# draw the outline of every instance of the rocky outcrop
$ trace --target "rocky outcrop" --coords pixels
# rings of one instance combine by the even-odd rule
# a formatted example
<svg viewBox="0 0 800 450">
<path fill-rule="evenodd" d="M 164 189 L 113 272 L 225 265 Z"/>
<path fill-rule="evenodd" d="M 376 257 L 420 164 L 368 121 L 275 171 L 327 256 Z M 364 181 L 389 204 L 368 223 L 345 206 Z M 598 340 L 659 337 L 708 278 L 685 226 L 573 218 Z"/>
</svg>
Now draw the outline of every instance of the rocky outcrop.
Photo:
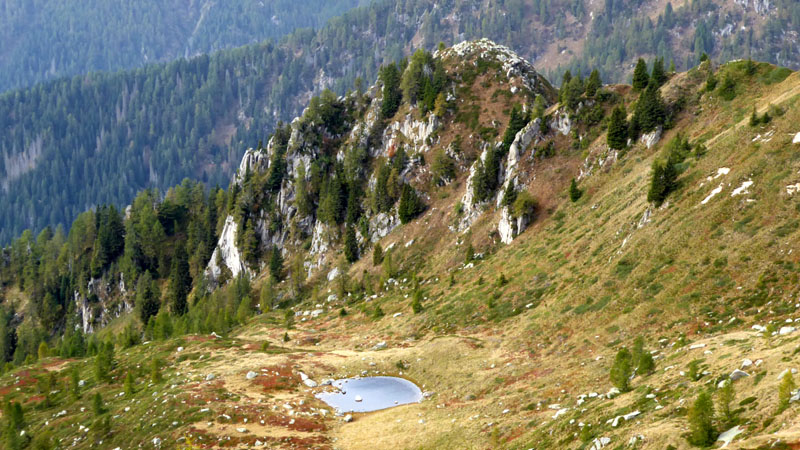
<svg viewBox="0 0 800 450">
<path fill-rule="evenodd" d="M 460 216 L 457 223 L 450 228 L 454 231 L 461 232 L 465 232 L 480 215 L 486 202 L 480 203 L 475 203 L 474 192 L 474 179 L 478 169 L 479 161 L 484 163 L 488 155 L 488 147 L 485 147 L 482 152 L 479 158 L 471 167 L 466 183 L 465 193 L 462 198 Z"/>
<path fill-rule="evenodd" d="M 662 135 L 663 128 L 659 125 L 656 129 L 649 133 L 645 134 L 640 137 L 640 141 L 645 145 L 647 149 L 651 149 L 653 147 L 659 142 Z"/>
<path fill-rule="evenodd" d="M 400 225 L 400 219 L 394 214 L 382 213 L 378 213 L 370 219 L 369 224 L 370 241 L 374 243 L 386 236 L 398 226 Z"/>
<path fill-rule="evenodd" d="M 485 59 L 494 59 L 502 64 L 502 69 L 512 86 L 516 84 L 535 94 L 541 94 L 549 102 L 555 100 L 556 92 L 546 79 L 539 74 L 530 63 L 505 46 L 497 44 L 487 39 L 481 39 L 476 41 L 465 41 L 455 45 L 441 53 L 437 51 L 435 55 L 444 57 L 453 56 L 465 64 L 472 64 L 474 59 L 478 58 Z"/>
<path fill-rule="evenodd" d="M 517 187 L 519 167 L 519 162 L 525 152 L 532 142 L 537 143 L 543 139 L 541 132 L 541 119 L 536 118 L 525 126 L 516 134 L 515 138 L 510 147 L 506 160 L 502 166 L 500 176 L 503 181 L 496 197 L 496 207 L 500 207 L 504 193 L 510 183 L 515 188 Z"/>
<path fill-rule="evenodd" d="M 508 207 L 504 207 L 501 212 L 501 217 L 498 223 L 498 232 L 502 243 L 509 244 L 520 234 L 526 229 L 529 221 L 528 216 L 513 217 Z"/>
<path fill-rule="evenodd" d="M 229 215 L 226 219 L 224 227 L 219 239 L 217 246 L 212 254 L 206 273 L 209 280 L 218 280 L 224 269 L 217 264 L 220 260 L 231 272 L 234 277 L 246 269 L 241 254 L 236 244 L 237 225 L 233 217 Z"/>
<path fill-rule="evenodd" d="M 758 14 L 767 14 L 772 6 L 771 0 L 734 0 L 734 3 L 740 5 L 743 9 L 748 10 L 752 4 L 753 10 Z"/>
<path fill-rule="evenodd" d="M 383 145 L 379 152 L 384 156 L 393 156 L 394 152 L 402 145 L 406 146 L 407 153 L 412 154 L 420 152 L 427 152 L 432 144 L 436 144 L 430 139 L 439 126 L 439 119 L 433 114 L 428 114 L 426 118 L 422 120 L 415 119 L 415 114 L 410 113 L 406 114 L 402 121 L 393 122 L 384 130 L 383 137 Z"/>
</svg>

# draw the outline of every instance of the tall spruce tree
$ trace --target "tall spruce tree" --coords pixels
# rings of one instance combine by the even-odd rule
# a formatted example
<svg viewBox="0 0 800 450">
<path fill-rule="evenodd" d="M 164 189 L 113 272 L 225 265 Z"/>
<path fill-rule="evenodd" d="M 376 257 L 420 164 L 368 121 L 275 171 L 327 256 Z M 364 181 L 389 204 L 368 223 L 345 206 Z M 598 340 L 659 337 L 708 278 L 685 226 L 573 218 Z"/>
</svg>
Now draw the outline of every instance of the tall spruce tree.
<svg viewBox="0 0 800 450">
<path fill-rule="evenodd" d="M 179 316 L 185 314 L 188 309 L 187 297 L 191 289 L 192 281 L 189 269 L 188 257 L 183 242 L 180 242 L 176 247 L 173 257 L 169 283 L 169 295 L 171 312 Z"/>
<path fill-rule="evenodd" d="M 666 110 L 657 83 L 651 82 L 641 94 L 637 103 L 634 118 L 638 125 L 638 129 L 642 132 L 647 133 L 664 124 L 666 117 Z"/>
<path fill-rule="evenodd" d="M 639 58 L 635 67 L 633 75 L 632 84 L 633 88 L 638 91 L 646 88 L 649 82 L 650 77 L 649 77 L 646 63 L 643 58 Z"/>
<path fill-rule="evenodd" d="M 401 223 L 405 224 L 412 220 L 420 213 L 424 210 L 424 206 L 415 189 L 410 184 L 404 184 L 398 206 L 398 213 Z"/>
<path fill-rule="evenodd" d="M 602 86 L 602 82 L 599 73 L 597 69 L 593 69 L 585 85 L 585 92 L 587 97 L 592 98 L 595 96 L 598 90 Z"/>
<path fill-rule="evenodd" d="M 619 150 L 625 148 L 627 145 L 628 133 L 628 125 L 624 106 L 621 105 L 614 108 L 611 115 L 608 126 L 607 138 L 607 142 L 610 148 Z"/>
<path fill-rule="evenodd" d="M 348 224 L 345 229 L 344 251 L 345 257 L 350 264 L 358 260 L 359 256 L 359 252 L 358 245 L 354 228 L 351 224 Z"/>
<path fill-rule="evenodd" d="M 707 391 L 702 391 L 688 412 L 688 419 L 690 428 L 689 441 L 691 444 L 702 447 L 707 447 L 713 444 L 716 440 L 717 434 L 713 426 L 714 408 L 711 396 Z"/>
<path fill-rule="evenodd" d="M 283 278 L 283 264 L 284 264 L 280 249 L 274 246 L 271 251 L 270 255 L 269 264 L 269 271 L 273 281 L 278 284 Z"/>
<path fill-rule="evenodd" d="M 653 66 L 650 79 L 655 82 L 659 87 L 663 85 L 668 79 L 664 68 L 664 62 L 663 58 L 656 58 L 653 63 Z"/>
</svg>

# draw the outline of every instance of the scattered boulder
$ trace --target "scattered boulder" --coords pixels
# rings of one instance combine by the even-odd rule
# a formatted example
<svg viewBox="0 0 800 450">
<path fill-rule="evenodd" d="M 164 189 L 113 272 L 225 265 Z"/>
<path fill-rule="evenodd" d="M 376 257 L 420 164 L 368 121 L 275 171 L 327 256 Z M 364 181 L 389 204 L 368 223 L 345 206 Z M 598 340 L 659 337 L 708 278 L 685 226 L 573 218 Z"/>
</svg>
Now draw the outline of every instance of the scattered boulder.
<svg viewBox="0 0 800 450">
<path fill-rule="evenodd" d="M 720 448 L 724 448 L 728 446 L 736 436 L 740 434 L 745 430 L 738 425 L 720 434 L 717 439 L 718 442 L 722 440 L 723 444 Z"/>
<path fill-rule="evenodd" d="M 800 144 L 800 132 L 798 132 L 794 137 L 792 143 L 795 144 Z"/>
<path fill-rule="evenodd" d="M 257 377 L 258 375 L 259 374 L 253 371 L 249 371 L 246 375 L 246 379 L 251 380 Z"/>
<path fill-rule="evenodd" d="M 351 414 L 347 414 L 349 415 L 344 416 L 343 420 L 345 421 L 343 422 L 348 422 L 348 423 L 353 421 L 353 416 Z"/>
<path fill-rule="evenodd" d="M 382 350 L 387 348 L 387 343 L 384 341 L 377 343 L 373 348 L 373 350 Z"/>
<path fill-rule="evenodd" d="M 735 369 L 730 375 L 730 379 L 734 381 L 745 377 L 749 377 L 750 375 L 746 372 L 743 371 L 739 369 Z"/>
<path fill-rule="evenodd" d="M 215 379 L 215 375 L 213 374 L 208 374 L 205 379 L 207 381 L 211 381 Z"/>
</svg>

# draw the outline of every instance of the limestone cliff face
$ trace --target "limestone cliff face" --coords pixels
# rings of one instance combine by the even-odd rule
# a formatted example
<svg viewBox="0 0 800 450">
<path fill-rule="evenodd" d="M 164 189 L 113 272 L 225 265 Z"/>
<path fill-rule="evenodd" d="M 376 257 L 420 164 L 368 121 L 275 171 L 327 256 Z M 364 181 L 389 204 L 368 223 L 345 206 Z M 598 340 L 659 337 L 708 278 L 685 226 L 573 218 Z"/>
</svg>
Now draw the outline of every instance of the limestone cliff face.
<svg viewBox="0 0 800 450">
<path fill-rule="evenodd" d="M 381 121 L 382 86 L 379 82 L 362 95 L 354 94 L 338 99 L 351 110 L 347 116 L 354 119 L 335 135 L 303 116 L 291 122 L 289 141 L 285 148 L 286 175 L 273 199 L 275 206 L 268 212 L 259 210 L 254 220 L 254 226 L 262 252 L 275 247 L 281 249 L 285 257 L 301 251 L 308 276 L 334 262 L 342 240 L 342 229 L 324 224 L 316 217 L 316 204 L 307 216 L 301 216 L 296 205 L 295 181 L 304 166 L 306 181 L 310 180 L 309 167 L 320 158 L 334 158 L 337 163 L 352 166 L 351 157 L 354 149 L 366 155 L 366 161 L 353 169 L 365 179 L 366 192 L 361 193 L 363 217 L 358 225 L 357 242 L 362 256 L 376 242 L 390 235 L 400 224 L 396 205 L 390 211 L 375 213 L 370 206 L 369 193 L 375 188 L 377 177 L 375 161 L 392 159 L 401 147 L 409 159 L 397 175 L 400 182 L 416 185 L 422 198 L 430 200 L 424 189 L 431 172 L 432 151 L 443 147 L 462 166 L 455 178 L 466 177 L 466 189 L 461 200 L 464 211 L 459 221 L 451 228 L 458 233 L 467 230 L 482 213 L 493 208 L 499 209 L 503 191 L 510 183 L 515 189 L 526 184 L 518 165 L 532 145 L 542 140 L 541 120 L 534 120 L 517 134 L 499 173 L 497 197 L 483 204 L 476 204 L 472 196 L 472 182 L 476 169 L 463 164 L 463 156 L 454 153 L 447 142 L 442 142 L 442 135 L 455 125 L 453 115 L 438 117 L 432 113 L 422 114 L 415 104 L 405 104 L 394 118 Z M 510 92 L 514 101 L 528 106 L 537 94 L 542 94 L 548 104 L 555 100 L 555 90 L 529 63 L 507 48 L 487 40 L 462 43 L 443 51 L 437 51 L 433 57 L 449 61 L 449 75 L 454 84 L 445 90 L 447 102 L 454 105 L 460 101 L 455 85 L 462 79 L 459 71 L 473 70 L 479 60 L 490 61 L 498 83 Z M 226 268 L 235 276 L 243 272 L 252 274 L 257 268 L 247 266 L 237 245 L 240 227 L 233 216 L 228 216 L 216 248 L 206 270 L 206 275 L 213 285 Z M 263 150 L 247 150 L 232 182 L 242 187 L 247 174 L 265 173 L 269 170 L 278 147 L 273 137 Z M 526 228 L 529 219 L 512 217 L 508 208 L 502 208 L 498 228 L 504 242 L 509 242 Z M 488 148 L 500 142 L 486 141 L 481 144 L 481 159 L 485 159 Z M 335 142 L 336 148 L 331 152 L 331 142 Z"/>
</svg>

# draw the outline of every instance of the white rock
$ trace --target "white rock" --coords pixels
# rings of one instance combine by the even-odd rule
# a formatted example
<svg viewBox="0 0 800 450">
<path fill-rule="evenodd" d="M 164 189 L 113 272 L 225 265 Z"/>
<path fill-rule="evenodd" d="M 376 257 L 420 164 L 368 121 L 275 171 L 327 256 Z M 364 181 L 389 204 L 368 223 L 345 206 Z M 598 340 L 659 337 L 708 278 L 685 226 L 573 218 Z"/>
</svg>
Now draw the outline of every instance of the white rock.
<svg viewBox="0 0 800 450">
<path fill-rule="evenodd" d="M 720 434 L 717 439 L 718 442 L 721 441 L 725 443 L 719 448 L 724 448 L 728 446 L 732 442 L 735 437 L 745 430 L 738 425 Z"/>
<path fill-rule="evenodd" d="M 753 365 L 753 361 L 749 359 L 743 359 L 741 367 L 742 369 L 747 368 Z"/>
<path fill-rule="evenodd" d="M 739 369 L 735 369 L 730 375 L 730 379 L 734 381 L 745 377 L 749 377 L 750 375 L 746 372 L 743 371 Z"/>
<path fill-rule="evenodd" d="M 781 335 L 787 335 L 795 332 L 796 330 L 796 328 L 792 326 L 785 326 L 780 328 L 779 333 Z"/>
<path fill-rule="evenodd" d="M 246 379 L 251 380 L 257 377 L 258 375 L 258 373 L 251 371 L 249 371 L 246 375 Z"/>
<path fill-rule="evenodd" d="M 242 433 L 246 433 L 249 431 L 246 428 L 242 427 L 238 427 L 237 430 L 237 432 Z"/>
<path fill-rule="evenodd" d="M 340 271 L 338 267 L 337 267 L 333 269 L 327 274 L 327 277 L 328 281 L 332 281 L 336 279 L 340 274 Z"/>
<path fill-rule="evenodd" d="M 205 379 L 206 381 L 210 381 L 215 379 L 215 375 L 213 374 L 208 374 Z"/>
<path fill-rule="evenodd" d="M 387 347 L 387 343 L 384 341 L 378 343 L 372 348 L 375 350 L 379 350 L 386 349 Z"/>
<path fill-rule="evenodd" d="M 800 144 L 800 132 L 798 132 L 794 137 L 792 143 L 795 144 Z"/>
<path fill-rule="evenodd" d="M 349 414 L 345 416 L 344 417 L 344 422 L 352 422 L 353 420 L 353 416 Z"/>
<path fill-rule="evenodd" d="M 356 395 L 354 401 L 357 402 L 362 402 L 363 400 L 363 399 L 360 395 Z"/>
<path fill-rule="evenodd" d="M 160 438 L 157 437 L 153 439 L 152 442 L 154 446 L 158 447 L 160 446 L 162 442 Z"/>
</svg>

